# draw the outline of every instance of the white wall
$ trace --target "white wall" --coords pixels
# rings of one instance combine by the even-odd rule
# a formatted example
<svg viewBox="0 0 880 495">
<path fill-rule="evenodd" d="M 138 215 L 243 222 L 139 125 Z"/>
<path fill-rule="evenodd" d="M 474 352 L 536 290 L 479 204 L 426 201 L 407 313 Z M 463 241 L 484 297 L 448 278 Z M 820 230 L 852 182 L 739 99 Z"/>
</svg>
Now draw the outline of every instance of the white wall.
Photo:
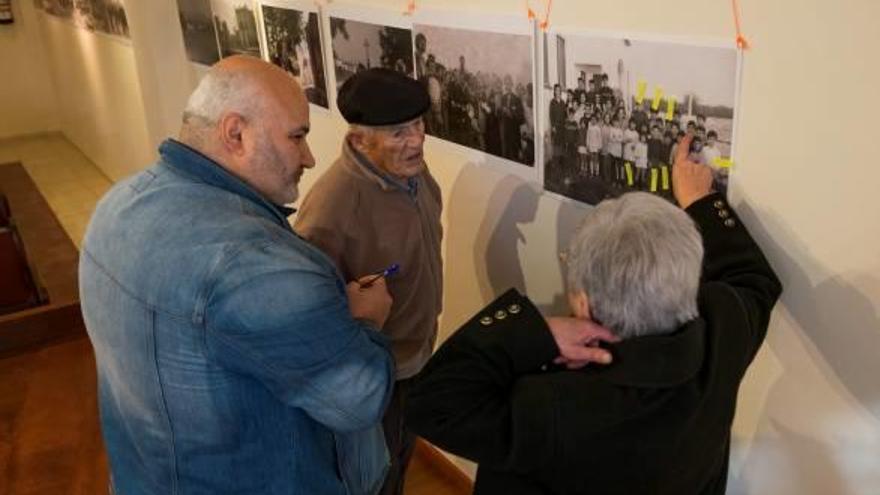
<svg viewBox="0 0 880 495">
<path fill-rule="evenodd" d="M 126 40 L 77 28 L 72 23 L 40 12 L 44 38 L 49 56 L 49 66 L 57 91 L 57 109 L 60 121 L 60 130 L 96 164 L 110 179 L 117 180 L 139 170 L 155 156 L 153 148 L 149 145 L 146 114 L 132 45 Z"/>
<path fill-rule="evenodd" d="M 880 491 L 880 225 L 880 203 L 873 197 L 880 184 L 880 166 L 874 163 L 880 110 L 875 93 L 879 84 L 880 4 L 874 0 L 778 0 L 771 2 L 742 0 L 743 26 L 754 48 L 745 55 L 736 166 L 731 179 L 730 197 L 783 279 L 786 291 L 772 321 L 768 339 L 743 384 L 734 430 L 730 491 L 734 494 L 868 494 Z M 444 337 L 508 285 L 520 285 L 543 307 L 562 307 L 562 282 L 556 256 L 584 208 L 544 196 L 534 187 L 484 164 L 485 157 L 429 138 L 426 156 L 444 192 L 445 312 L 440 323 Z M 148 165 L 156 142 L 177 132 L 180 111 L 198 73 L 185 61 L 175 0 L 128 2 L 135 48 L 87 39 L 65 27 L 47 23 L 65 131 L 112 175 Z M 625 0 L 606 2 L 554 1 L 552 21 L 593 29 L 682 36 L 733 38 L 730 2 Z M 338 115 L 313 109 L 310 141 L 320 164 L 303 179 L 305 191 L 337 154 L 345 127 Z M 423 0 L 418 8 L 439 7 L 467 12 L 523 13 L 522 3 L 505 0 Z M 401 11 L 404 0 L 366 0 L 368 4 Z"/>
<path fill-rule="evenodd" d="M 46 54 L 37 15 L 32 2 L 21 1 L 12 3 L 15 22 L 10 25 L 0 25 L 0 71 L 4 74 L 0 78 L 0 138 L 53 131 L 58 129 L 58 117 L 56 109 L 54 88 L 49 73 Z"/>
</svg>

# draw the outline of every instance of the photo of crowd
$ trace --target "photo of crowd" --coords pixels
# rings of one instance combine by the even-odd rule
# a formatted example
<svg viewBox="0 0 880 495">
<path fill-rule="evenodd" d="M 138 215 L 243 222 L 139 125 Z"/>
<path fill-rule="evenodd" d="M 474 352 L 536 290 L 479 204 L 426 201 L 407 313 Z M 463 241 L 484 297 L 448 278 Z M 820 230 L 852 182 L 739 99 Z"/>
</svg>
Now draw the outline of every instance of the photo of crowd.
<svg viewBox="0 0 880 495">
<path fill-rule="evenodd" d="M 544 184 L 547 190 L 590 204 L 634 190 L 648 191 L 672 200 L 671 167 L 682 138 L 688 133 L 695 135 L 689 151 L 690 159 L 713 167 L 716 190 L 726 192 L 734 124 L 734 103 L 736 91 L 737 55 L 735 49 L 637 41 L 627 39 L 556 35 L 547 37 L 548 46 L 546 64 L 556 63 L 556 71 L 545 70 L 551 77 L 544 89 L 549 93 L 541 117 L 546 119 Z"/>
<path fill-rule="evenodd" d="M 245 55 L 260 57 L 260 43 L 257 30 L 256 19 L 249 0 L 212 0 L 212 11 L 216 28 L 221 57 L 226 57 L 234 55 Z"/>
<path fill-rule="evenodd" d="M 90 31 L 103 33 L 124 38 L 130 38 L 129 29 L 127 18 L 122 0 L 35 0 L 36 8 L 56 17 L 71 21 L 78 27 Z"/>
<path fill-rule="evenodd" d="M 425 25 L 414 25 L 417 78 L 425 85 L 431 99 L 431 108 L 425 117 L 426 133 L 443 139 L 527 166 L 533 166 L 535 161 L 534 95 L 530 36 L 487 32 Z"/>
<path fill-rule="evenodd" d="M 330 16 L 330 22 L 332 47 L 337 91 L 349 77 L 362 70 L 379 67 L 398 71 L 414 78 L 414 72 L 412 30 Z"/>
<path fill-rule="evenodd" d="M 328 108 L 327 86 L 324 70 L 323 53 L 320 34 L 319 18 L 317 13 L 277 7 L 263 4 L 262 11 L 268 57 L 272 63 L 282 68 L 298 81 L 310 103 Z"/>
<path fill-rule="evenodd" d="M 219 61 L 220 57 L 216 32 L 211 9 L 210 0 L 177 0 L 178 12 L 183 35 L 185 49 L 188 60 L 205 65 L 211 65 Z"/>
</svg>

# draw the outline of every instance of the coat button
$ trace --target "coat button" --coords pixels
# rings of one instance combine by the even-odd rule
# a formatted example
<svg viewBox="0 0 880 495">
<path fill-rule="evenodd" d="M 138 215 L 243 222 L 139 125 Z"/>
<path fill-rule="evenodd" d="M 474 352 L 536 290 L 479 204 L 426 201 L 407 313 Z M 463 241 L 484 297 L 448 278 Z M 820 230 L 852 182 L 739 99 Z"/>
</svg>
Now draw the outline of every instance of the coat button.
<svg viewBox="0 0 880 495">
<path fill-rule="evenodd" d="M 511 304 L 508 308 L 508 312 L 513 315 L 519 314 L 521 311 L 521 307 L 517 304 Z"/>
<path fill-rule="evenodd" d="M 488 316 L 483 316 L 480 320 L 481 325 L 486 326 L 487 326 L 491 325 L 494 321 L 492 317 Z"/>
<path fill-rule="evenodd" d="M 722 209 L 718 211 L 718 216 L 723 219 L 725 219 L 729 217 L 730 216 L 730 212 L 729 211 L 725 209 Z"/>
<path fill-rule="evenodd" d="M 725 205 L 724 201 L 720 200 L 716 200 L 713 204 L 713 206 L 717 209 L 722 209 L 726 206 Z"/>
<path fill-rule="evenodd" d="M 732 228 L 736 225 L 736 221 L 732 218 L 727 218 L 729 219 L 725 220 L 724 225 L 730 228 Z"/>
<path fill-rule="evenodd" d="M 503 310 L 497 310 L 494 316 L 496 320 L 504 320 L 507 316 L 507 312 Z"/>
</svg>

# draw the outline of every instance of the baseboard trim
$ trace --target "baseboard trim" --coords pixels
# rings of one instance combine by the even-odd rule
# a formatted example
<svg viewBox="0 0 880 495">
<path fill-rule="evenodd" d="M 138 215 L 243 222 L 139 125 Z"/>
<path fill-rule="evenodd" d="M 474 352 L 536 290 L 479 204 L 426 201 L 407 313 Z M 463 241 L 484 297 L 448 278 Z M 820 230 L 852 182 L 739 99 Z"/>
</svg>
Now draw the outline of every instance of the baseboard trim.
<svg viewBox="0 0 880 495">
<path fill-rule="evenodd" d="M 38 131 L 19 134 L 8 135 L 0 136 L 0 145 L 15 141 L 39 138 L 56 137 L 65 137 L 61 130 L 48 130 L 46 131 Z"/>
<path fill-rule="evenodd" d="M 454 485 L 457 493 L 473 493 L 474 481 L 438 449 L 423 439 L 418 439 L 415 449 L 415 455 L 419 456 L 429 465 Z"/>
</svg>

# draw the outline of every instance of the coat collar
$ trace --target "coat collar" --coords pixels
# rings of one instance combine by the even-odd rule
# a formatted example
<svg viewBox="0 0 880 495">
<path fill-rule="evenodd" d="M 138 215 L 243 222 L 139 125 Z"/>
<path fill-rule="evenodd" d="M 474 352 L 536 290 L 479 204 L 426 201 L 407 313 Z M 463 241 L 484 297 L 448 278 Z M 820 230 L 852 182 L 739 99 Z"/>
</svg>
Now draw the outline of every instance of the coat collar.
<svg viewBox="0 0 880 495">
<path fill-rule="evenodd" d="M 418 176 L 403 182 L 394 179 L 385 174 L 374 165 L 362 154 L 355 149 L 351 144 L 348 139 L 344 139 L 342 147 L 342 155 L 345 159 L 345 163 L 349 165 L 349 169 L 356 174 L 375 183 L 384 191 L 401 191 L 409 194 L 414 200 L 418 192 Z"/>
<path fill-rule="evenodd" d="M 272 203 L 240 179 L 227 171 L 213 160 L 196 150 L 178 141 L 171 139 L 167 139 L 159 146 L 159 151 L 162 158 L 162 164 L 175 171 L 210 185 L 223 189 L 252 201 L 266 210 L 281 224 L 289 227 L 288 217 L 297 210 Z"/>
<path fill-rule="evenodd" d="M 686 323 L 683 327 L 671 334 L 632 338 L 609 347 L 614 359 L 612 364 L 605 368 L 591 367 L 591 371 L 601 378 L 618 385 L 627 386 L 661 388 L 677 386 L 690 380 L 698 373 L 704 362 L 706 325 L 703 319 L 699 318 Z"/>
</svg>

